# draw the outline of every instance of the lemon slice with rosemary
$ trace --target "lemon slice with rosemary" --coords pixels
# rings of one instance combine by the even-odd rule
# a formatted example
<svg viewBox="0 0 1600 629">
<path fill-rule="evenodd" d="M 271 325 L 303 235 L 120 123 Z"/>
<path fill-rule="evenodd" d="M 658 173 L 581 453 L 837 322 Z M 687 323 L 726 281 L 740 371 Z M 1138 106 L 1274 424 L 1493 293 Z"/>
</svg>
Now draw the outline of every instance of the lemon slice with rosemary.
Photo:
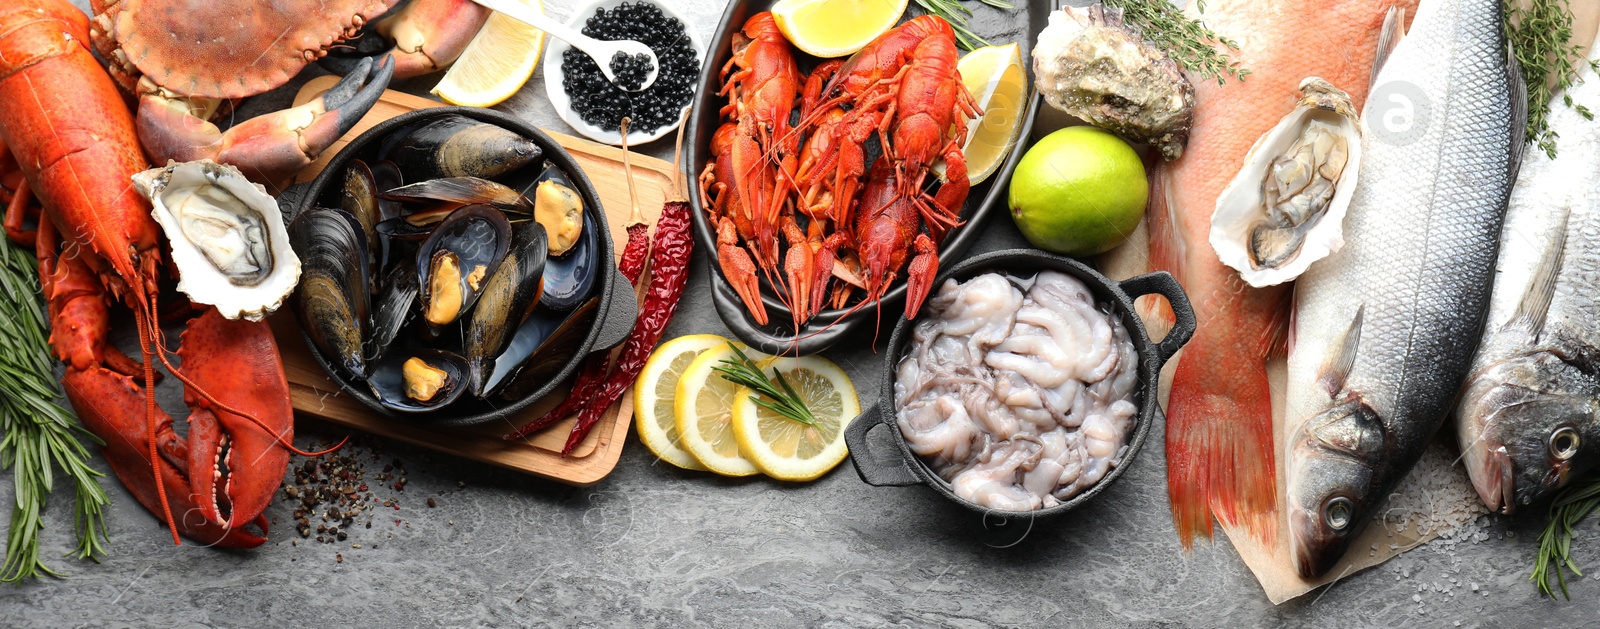
<svg viewBox="0 0 1600 629">
<path fill-rule="evenodd" d="M 838 365 L 817 355 L 798 358 L 774 358 L 757 362 L 763 372 L 780 374 L 808 412 L 809 418 L 795 418 L 775 409 L 768 399 L 766 404 L 748 388 L 741 387 L 734 401 L 732 420 L 734 434 L 743 455 L 767 476 L 784 481 L 809 481 L 820 477 L 838 465 L 848 453 L 843 436 L 846 425 L 861 413 L 856 392 L 849 378 Z M 785 391 L 773 376 L 772 381 Z"/>
<path fill-rule="evenodd" d="M 741 350 L 753 360 L 763 360 L 769 356 L 724 342 L 719 346 L 706 349 L 687 366 L 677 384 L 675 407 L 675 423 L 680 439 L 679 444 L 708 470 L 727 476 L 749 476 L 760 471 L 749 461 L 743 457 L 732 428 L 732 408 L 741 387 L 725 379 L 714 369 L 724 360 L 732 359 Z"/>
</svg>

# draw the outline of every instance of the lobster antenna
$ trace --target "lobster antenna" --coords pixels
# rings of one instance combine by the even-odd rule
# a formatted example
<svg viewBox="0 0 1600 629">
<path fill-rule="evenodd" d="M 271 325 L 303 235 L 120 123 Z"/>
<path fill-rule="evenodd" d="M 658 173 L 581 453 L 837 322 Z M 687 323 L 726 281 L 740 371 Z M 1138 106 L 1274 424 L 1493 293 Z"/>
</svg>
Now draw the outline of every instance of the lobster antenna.
<svg viewBox="0 0 1600 629">
<path fill-rule="evenodd" d="M 138 325 L 141 350 L 143 357 L 143 372 L 145 387 L 148 452 L 159 498 L 165 519 L 173 538 L 174 545 L 182 545 L 167 496 L 163 475 L 160 471 L 157 444 L 155 415 L 157 410 L 154 387 L 155 377 L 151 357 L 158 354 L 151 349 L 152 341 L 148 325 Z M 154 318 L 148 299 L 148 295 L 140 291 L 131 291 L 140 296 L 142 309 L 135 312 L 136 322 L 141 318 L 151 322 Z M 162 363 L 166 362 L 163 356 Z"/>
</svg>

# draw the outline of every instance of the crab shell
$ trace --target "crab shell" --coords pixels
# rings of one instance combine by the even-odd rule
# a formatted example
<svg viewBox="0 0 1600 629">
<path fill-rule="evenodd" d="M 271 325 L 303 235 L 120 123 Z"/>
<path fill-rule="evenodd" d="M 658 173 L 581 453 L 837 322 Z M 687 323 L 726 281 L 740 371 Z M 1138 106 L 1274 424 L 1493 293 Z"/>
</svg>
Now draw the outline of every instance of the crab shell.
<svg viewBox="0 0 1600 629">
<path fill-rule="evenodd" d="M 225 9 L 215 0 L 112 0 L 101 7 L 101 0 L 95 0 L 97 14 L 92 31 L 98 50 L 114 64 L 126 89 L 142 75 L 161 87 L 184 96 L 212 98 L 240 98 L 262 93 L 284 84 L 337 43 L 354 35 L 367 21 L 388 11 L 397 0 L 257 0 L 228 3 Z"/>
<path fill-rule="evenodd" d="M 1339 250 L 1343 246 L 1342 224 L 1356 186 L 1361 165 L 1364 130 L 1348 94 L 1318 77 L 1308 77 L 1299 84 L 1302 96 L 1294 110 L 1258 139 L 1247 154 L 1240 172 L 1219 195 L 1212 219 L 1209 241 L 1223 263 L 1236 270 L 1247 283 L 1255 287 L 1272 286 L 1293 280 L 1306 271 L 1311 264 Z M 1300 138 L 1303 131 L 1315 119 L 1331 124 L 1346 141 L 1347 160 L 1341 174 L 1333 184 L 1333 194 L 1325 210 L 1313 220 L 1296 254 L 1278 266 L 1255 266 L 1250 249 L 1251 229 L 1263 219 L 1263 183 L 1274 160 Z"/>
<path fill-rule="evenodd" d="M 237 168 L 206 160 L 169 164 L 165 167 L 145 171 L 133 176 L 134 187 L 152 202 L 152 214 L 171 244 L 171 259 L 180 273 L 177 288 L 195 303 L 213 305 L 225 318 L 258 321 L 277 309 L 294 290 L 301 273 L 301 262 L 292 249 L 277 201 L 261 186 L 250 182 Z M 254 276 L 230 277 L 190 238 L 190 233 L 203 234 L 220 223 L 209 219 L 220 212 L 208 200 L 238 201 L 223 210 L 251 219 L 247 229 L 223 231 L 211 248 L 220 255 L 237 254 L 241 243 L 247 246 L 264 237 L 267 270 Z"/>
</svg>

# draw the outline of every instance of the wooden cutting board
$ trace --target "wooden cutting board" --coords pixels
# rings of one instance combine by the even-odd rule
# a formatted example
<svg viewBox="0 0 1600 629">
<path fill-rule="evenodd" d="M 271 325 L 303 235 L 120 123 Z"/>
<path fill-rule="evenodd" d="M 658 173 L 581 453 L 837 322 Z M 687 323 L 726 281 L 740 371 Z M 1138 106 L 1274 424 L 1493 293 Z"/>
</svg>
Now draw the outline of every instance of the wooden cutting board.
<svg viewBox="0 0 1600 629">
<path fill-rule="evenodd" d="M 291 312 L 284 310 L 270 317 L 288 378 L 294 407 L 301 416 L 314 418 L 471 459 L 486 462 L 573 485 L 586 486 L 599 482 L 615 467 L 633 417 L 631 392 L 609 409 L 584 442 L 570 457 L 560 455 L 575 418 L 567 419 L 522 441 L 504 441 L 501 436 L 535 419 L 559 402 L 562 395 L 555 393 L 504 423 L 458 428 L 429 428 L 393 421 L 375 413 L 340 390 L 313 359 Z M 576 158 L 600 195 L 618 256 L 626 239 L 625 225 L 631 211 L 621 149 L 562 134 L 545 131 Z M 380 122 L 411 110 L 444 105 L 429 99 L 388 90 L 363 119 L 316 162 L 297 175 L 296 182 L 310 181 L 347 142 Z M 657 220 L 672 180 L 672 164 L 635 153 L 630 156 L 640 208 L 651 225 Z M 296 106 L 310 100 L 330 88 L 338 77 L 328 76 L 309 81 L 295 98 Z"/>
</svg>

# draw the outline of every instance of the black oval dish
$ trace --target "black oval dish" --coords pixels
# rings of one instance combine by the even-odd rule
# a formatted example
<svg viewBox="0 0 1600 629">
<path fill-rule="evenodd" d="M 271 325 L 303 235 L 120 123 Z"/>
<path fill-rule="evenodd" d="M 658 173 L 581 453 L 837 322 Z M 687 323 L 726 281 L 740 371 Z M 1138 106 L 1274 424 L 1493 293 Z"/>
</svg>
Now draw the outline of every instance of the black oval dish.
<svg viewBox="0 0 1600 629">
<path fill-rule="evenodd" d="M 899 316 L 906 290 L 904 279 L 897 281 L 878 304 L 867 303 L 852 313 L 847 309 L 824 310 L 797 332 L 792 329 L 790 313 L 765 285 L 762 294 L 770 323 L 762 327 L 753 320 L 716 265 L 709 275 L 714 305 L 721 319 L 737 338 L 756 349 L 771 354 L 806 355 L 820 352 L 862 326 L 875 326 L 879 306 Z M 689 181 L 696 181 L 710 155 L 710 139 L 721 123 L 719 112 L 725 100 L 715 95 L 721 90 L 721 70 L 732 56 L 730 40 L 752 14 L 770 9 L 771 0 L 733 1 L 727 6 L 716 34 L 710 41 L 689 121 L 687 156 L 682 166 Z M 972 188 L 962 215 L 966 223 L 952 232 L 941 245 L 938 254 L 940 261 L 956 261 L 977 240 L 983 223 L 1005 208 L 1009 179 L 1026 148 L 1042 98 L 1034 93 L 1025 109 L 1018 143 L 1001 167 L 986 181 Z M 1028 59 L 1037 35 L 1058 5 L 1054 0 L 1029 0 L 1010 12 L 973 4 L 974 15 L 968 26 L 992 43 L 1021 43 L 1023 58 Z M 698 191 L 690 194 L 697 245 L 714 258 L 716 250 L 716 233 L 708 221 Z M 796 50 L 801 69 L 808 71 L 818 60 Z M 1031 78 L 1031 64 L 1023 64 Z"/>
<path fill-rule="evenodd" d="M 990 271 L 1024 277 L 1042 270 L 1057 270 L 1083 281 L 1101 302 L 1111 303 L 1129 331 L 1139 359 L 1139 384 L 1134 396 L 1139 409 L 1136 426 L 1122 459 L 1100 482 L 1057 506 L 1033 511 L 1003 511 L 979 506 L 955 496 L 949 484 L 928 468 L 910 449 L 897 425 L 894 398 L 894 385 L 899 361 L 910 340 L 916 321 L 901 320 L 894 328 L 882 368 L 882 387 L 878 402 L 855 419 L 844 433 L 855 469 L 864 482 L 876 486 L 926 485 L 948 500 L 982 517 L 986 527 L 993 531 L 1013 520 L 1032 522 L 1061 515 L 1091 499 L 1119 478 L 1140 450 L 1159 410 L 1154 398 L 1162 366 L 1191 338 L 1197 322 L 1187 297 L 1175 279 L 1165 272 L 1155 272 L 1116 283 L 1077 260 L 1029 249 L 995 251 L 977 256 L 941 274 L 935 288 L 948 279 L 965 280 Z M 1154 293 L 1167 299 L 1177 318 L 1173 328 L 1159 344 L 1152 341 L 1134 309 L 1133 298 Z M 868 433 L 881 426 L 889 428 L 899 448 L 898 456 L 886 461 L 872 459 L 867 443 Z"/>
<path fill-rule="evenodd" d="M 593 324 L 576 351 L 551 380 L 527 396 L 506 404 L 464 398 L 438 411 L 413 414 L 399 413 L 382 406 L 365 384 L 351 382 L 305 337 L 312 354 L 327 374 L 348 394 L 383 416 L 400 421 L 438 426 L 466 426 L 504 419 L 533 404 L 554 390 L 575 372 L 582 361 L 592 352 L 605 350 L 620 344 L 631 330 L 637 315 L 637 304 L 630 285 L 610 264 L 594 292 L 600 299 Z M 509 129 L 533 141 L 544 151 L 545 163 L 553 163 L 567 172 L 583 197 L 588 225 L 599 230 L 602 260 L 614 260 L 614 247 L 604 212 L 592 183 L 572 156 L 556 142 L 537 128 L 518 118 L 491 110 L 467 107 L 439 107 L 412 111 L 382 122 L 353 140 L 333 158 L 300 197 L 295 214 L 320 202 L 325 206 L 338 207 L 337 197 L 346 165 L 355 158 L 373 159 L 380 140 L 399 129 L 425 119 L 451 114 L 458 114 Z"/>
</svg>

